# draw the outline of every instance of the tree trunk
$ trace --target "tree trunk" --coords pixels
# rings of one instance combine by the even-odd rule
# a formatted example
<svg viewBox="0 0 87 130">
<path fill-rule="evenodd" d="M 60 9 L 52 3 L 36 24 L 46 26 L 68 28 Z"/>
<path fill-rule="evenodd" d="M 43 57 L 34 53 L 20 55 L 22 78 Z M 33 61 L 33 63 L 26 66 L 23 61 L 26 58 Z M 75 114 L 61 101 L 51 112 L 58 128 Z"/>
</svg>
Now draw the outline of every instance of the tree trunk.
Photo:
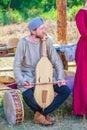
<svg viewBox="0 0 87 130">
<path fill-rule="evenodd" d="M 67 44 L 67 25 L 66 16 L 66 12 L 67 0 L 56 0 L 57 10 L 57 34 L 58 38 L 57 36 L 58 40 L 58 44 Z M 63 52 L 61 52 L 59 53 L 63 63 L 64 69 L 66 69 L 67 71 L 68 67 L 68 63 Z"/>
<path fill-rule="evenodd" d="M 84 0 L 84 5 L 87 1 L 87 0 Z"/>
<path fill-rule="evenodd" d="M 56 3 L 57 1 L 56 5 L 57 3 L 57 28 L 58 40 L 58 44 L 67 44 L 67 27 L 66 16 L 66 12 L 67 0 L 57 0 Z"/>
</svg>

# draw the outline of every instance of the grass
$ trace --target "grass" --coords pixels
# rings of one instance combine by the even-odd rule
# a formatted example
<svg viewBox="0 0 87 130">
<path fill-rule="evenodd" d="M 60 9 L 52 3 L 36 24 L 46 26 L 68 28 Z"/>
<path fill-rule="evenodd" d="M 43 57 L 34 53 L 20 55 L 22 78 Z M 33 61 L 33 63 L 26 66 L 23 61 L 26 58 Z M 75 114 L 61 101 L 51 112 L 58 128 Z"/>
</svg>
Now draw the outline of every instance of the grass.
<svg viewBox="0 0 87 130">
<path fill-rule="evenodd" d="M 57 110 L 51 113 L 51 115 L 55 116 L 56 120 L 56 121 L 55 125 L 47 127 L 39 125 L 33 123 L 33 118 L 34 114 L 28 107 L 23 100 L 24 99 L 21 99 L 23 103 L 24 109 L 25 119 L 24 117 L 24 122 L 20 123 L 21 124 L 15 125 L 13 126 L 8 124 L 6 119 L 5 118 L 3 107 L 3 93 L 0 97 L 0 130 L 3 130 L 1 129 L 6 130 L 47 130 L 49 128 L 51 130 L 87 130 L 87 120 L 82 118 L 77 118 L 74 116 L 73 116 L 72 112 L 72 108 L 71 106 L 72 102 L 72 98 L 70 95 L 68 98 L 62 106 Z"/>
</svg>

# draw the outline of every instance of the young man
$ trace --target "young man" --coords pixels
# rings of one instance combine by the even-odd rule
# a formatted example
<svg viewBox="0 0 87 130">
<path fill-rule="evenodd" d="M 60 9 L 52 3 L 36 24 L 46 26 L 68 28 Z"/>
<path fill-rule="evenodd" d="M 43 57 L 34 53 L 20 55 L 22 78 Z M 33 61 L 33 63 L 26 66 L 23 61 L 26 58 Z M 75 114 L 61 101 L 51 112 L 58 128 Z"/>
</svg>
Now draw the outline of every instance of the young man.
<svg viewBox="0 0 87 130">
<path fill-rule="evenodd" d="M 47 55 L 51 63 L 52 63 L 54 72 L 53 73 L 53 81 L 61 81 L 54 85 L 53 84 L 54 91 L 59 94 L 56 96 L 51 104 L 51 105 L 44 109 L 44 111 L 39 107 L 34 98 L 34 86 L 30 83 L 34 83 L 35 81 L 35 68 L 37 64 L 41 57 L 41 48 L 42 44 L 41 43 L 41 39 L 45 36 L 46 32 L 45 24 L 44 23 L 43 19 L 39 18 L 33 18 L 28 24 L 28 28 L 30 32 L 30 35 L 25 37 L 21 39 L 20 40 L 18 44 L 15 56 L 14 65 L 14 73 L 15 79 L 17 83 L 18 87 L 21 91 L 24 99 L 26 103 L 33 111 L 35 113 L 34 118 L 34 122 L 38 124 L 47 125 L 52 125 L 54 122 L 54 118 L 50 116 L 48 116 L 48 114 L 57 109 L 63 103 L 70 93 L 70 90 L 66 85 L 64 78 L 64 74 L 63 65 L 61 60 L 54 47 L 53 46 L 53 42 L 49 36 L 48 37 L 46 41 L 47 53 Z"/>
</svg>

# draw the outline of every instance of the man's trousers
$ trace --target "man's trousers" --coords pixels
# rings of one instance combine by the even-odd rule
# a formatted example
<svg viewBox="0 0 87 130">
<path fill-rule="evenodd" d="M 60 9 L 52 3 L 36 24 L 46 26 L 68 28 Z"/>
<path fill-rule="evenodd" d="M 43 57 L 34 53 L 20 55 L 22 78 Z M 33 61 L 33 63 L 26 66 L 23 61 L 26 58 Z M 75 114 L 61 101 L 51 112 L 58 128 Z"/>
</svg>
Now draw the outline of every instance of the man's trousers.
<svg viewBox="0 0 87 130">
<path fill-rule="evenodd" d="M 36 112 L 37 111 L 46 116 L 46 115 L 59 108 L 59 107 L 65 100 L 69 95 L 70 94 L 70 90 L 67 85 L 63 85 L 60 87 L 56 84 L 57 85 L 53 85 L 54 91 L 56 93 L 57 93 L 55 97 L 54 98 L 53 102 L 46 108 L 45 108 L 43 112 L 43 109 L 40 107 L 39 107 L 34 98 L 34 88 L 31 88 L 27 90 L 22 93 L 24 100 L 29 107 L 30 107 L 32 111 Z"/>
</svg>

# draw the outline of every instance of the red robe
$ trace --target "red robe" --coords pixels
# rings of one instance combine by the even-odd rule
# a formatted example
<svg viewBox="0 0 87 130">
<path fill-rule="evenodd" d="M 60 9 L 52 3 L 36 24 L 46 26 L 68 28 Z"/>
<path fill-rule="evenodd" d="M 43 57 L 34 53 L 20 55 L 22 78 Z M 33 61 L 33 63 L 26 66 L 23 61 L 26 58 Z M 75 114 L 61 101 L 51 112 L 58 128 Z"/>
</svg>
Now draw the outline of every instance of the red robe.
<svg viewBox="0 0 87 130">
<path fill-rule="evenodd" d="M 76 15 L 75 20 L 76 20 L 76 24 L 80 34 L 80 38 L 77 44 L 77 46 L 75 56 L 76 66 L 77 66 L 75 78 L 73 92 L 73 114 L 78 115 L 87 115 L 87 10 L 83 9 L 80 9 Z"/>
</svg>

